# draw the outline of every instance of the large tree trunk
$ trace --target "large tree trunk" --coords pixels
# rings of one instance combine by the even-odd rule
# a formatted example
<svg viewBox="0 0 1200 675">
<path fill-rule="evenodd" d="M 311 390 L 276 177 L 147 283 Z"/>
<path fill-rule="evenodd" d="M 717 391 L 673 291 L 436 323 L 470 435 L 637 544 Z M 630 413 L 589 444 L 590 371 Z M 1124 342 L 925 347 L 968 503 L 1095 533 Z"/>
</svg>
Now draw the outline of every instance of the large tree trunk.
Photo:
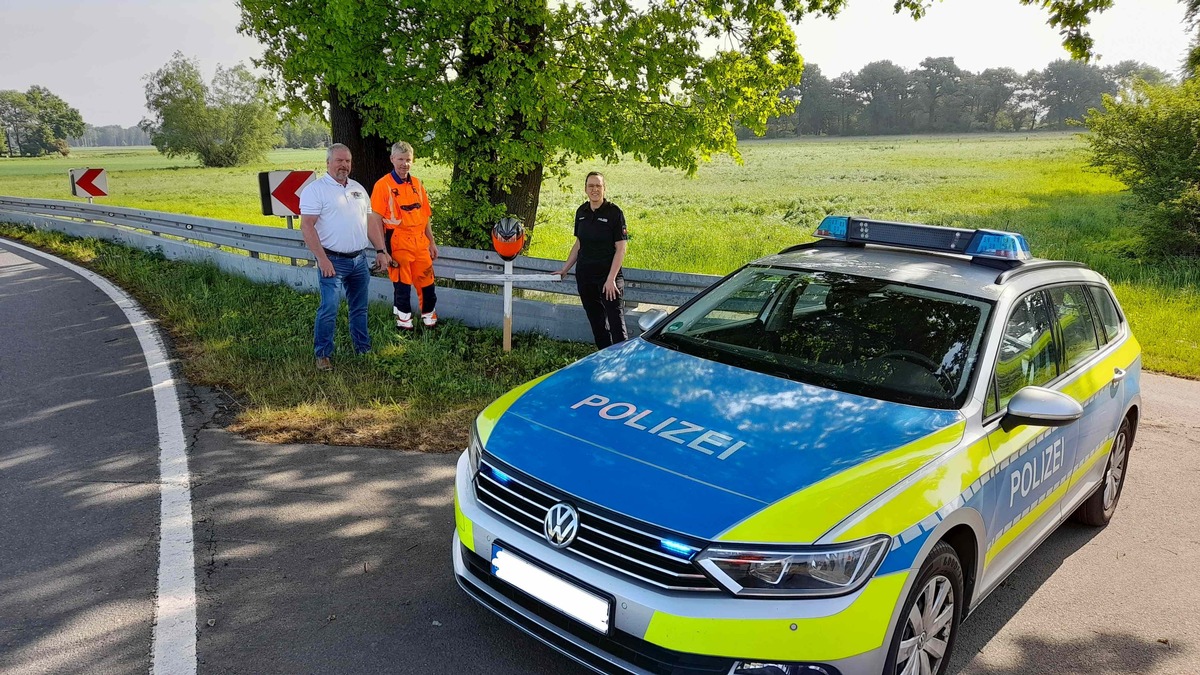
<svg viewBox="0 0 1200 675">
<path fill-rule="evenodd" d="M 548 123 L 545 113 L 539 110 L 529 115 L 509 110 L 497 119 L 497 128 L 488 135 L 465 136 L 454 140 L 454 165 L 451 181 L 449 201 L 452 212 L 446 226 L 453 240 L 464 246 L 490 246 L 490 229 L 499 217 L 512 216 L 520 219 L 530 233 L 535 227 L 545 164 L 534 161 L 524 161 L 517 164 L 500 157 L 499 142 L 506 138 L 523 138 L 529 130 L 537 130 L 539 139 L 544 136 Z M 481 89 L 504 89 L 513 78 L 535 78 L 536 72 L 500 72 L 491 67 L 498 55 L 492 48 L 466 49 L 456 66 L 459 82 L 471 83 Z M 540 13 L 532 11 L 515 19 L 507 26 L 505 36 L 510 46 L 528 53 L 539 48 L 545 29 Z M 469 20 L 464 27 L 463 45 L 472 45 L 474 38 Z M 502 162 L 515 171 L 515 175 L 495 168 Z M 473 207 L 484 203 L 490 205 L 482 209 Z M 526 0 L 532 5 L 539 5 L 538 0 Z M 493 222 L 482 222 L 491 218 Z"/>
<path fill-rule="evenodd" d="M 511 191 L 507 192 L 497 187 L 492 192 L 492 203 L 503 204 L 508 214 L 516 217 L 524 223 L 527 229 L 531 232 L 534 228 L 540 197 L 540 190 L 543 179 L 543 165 L 538 164 L 532 170 L 518 175 L 513 184 L 508 186 Z"/>
<path fill-rule="evenodd" d="M 353 106 L 353 101 L 344 101 L 335 86 L 331 86 L 329 95 L 331 134 L 334 143 L 342 143 L 349 147 L 352 157 L 352 166 L 351 177 L 370 190 L 377 180 L 393 168 L 389 159 L 390 143 L 377 135 L 364 133 L 362 116 Z"/>
</svg>

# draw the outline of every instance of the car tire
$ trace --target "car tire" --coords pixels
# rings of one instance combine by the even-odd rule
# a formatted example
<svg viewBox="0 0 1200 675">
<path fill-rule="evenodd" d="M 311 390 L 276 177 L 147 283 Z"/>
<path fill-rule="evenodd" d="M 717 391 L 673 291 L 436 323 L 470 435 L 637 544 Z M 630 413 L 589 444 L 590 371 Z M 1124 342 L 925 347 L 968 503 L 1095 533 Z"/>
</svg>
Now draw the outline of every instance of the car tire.
<svg viewBox="0 0 1200 675">
<path fill-rule="evenodd" d="M 957 632 L 965 611 L 964 575 L 960 559 L 953 547 L 943 541 L 937 543 L 922 566 L 900 612 L 889 649 L 884 671 L 884 675 L 942 675 L 947 671 Z"/>
<path fill-rule="evenodd" d="M 1108 524 L 1118 504 L 1127 473 L 1129 453 L 1133 442 L 1133 432 L 1130 420 L 1127 416 L 1122 422 L 1115 436 L 1107 458 L 1102 483 L 1088 499 L 1079 506 L 1072 516 L 1075 521 L 1089 526 L 1102 527 Z"/>
</svg>

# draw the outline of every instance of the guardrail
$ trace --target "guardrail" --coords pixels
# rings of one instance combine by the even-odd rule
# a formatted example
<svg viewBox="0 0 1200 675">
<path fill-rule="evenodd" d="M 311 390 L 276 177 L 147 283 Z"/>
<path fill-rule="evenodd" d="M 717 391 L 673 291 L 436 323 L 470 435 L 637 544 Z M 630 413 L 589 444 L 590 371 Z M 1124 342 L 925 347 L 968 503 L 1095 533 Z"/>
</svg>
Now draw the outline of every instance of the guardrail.
<svg viewBox="0 0 1200 675">
<path fill-rule="evenodd" d="M 0 196 L 0 220 L 78 236 L 98 238 L 161 253 L 168 258 L 212 263 L 222 269 L 263 283 L 283 283 L 303 291 L 316 292 L 317 281 L 312 265 L 314 258 L 304 245 L 300 230 L 246 224 L 193 216 L 78 202 Z M 459 274 L 502 273 L 503 261 L 495 252 L 442 246 L 434 269 L 439 281 L 439 316 L 460 320 L 474 327 L 500 327 L 502 320 L 502 301 L 496 294 L 455 287 L 447 282 Z M 626 268 L 623 273 L 625 278 L 626 319 L 632 336 L 639 333 L 636 321 L 644 305 L 677 307 L 717 280 L 716 276 Z M 541 333 L 557 339 L 591 341 L 592 337 L 585 314 L 577 302 L 559 302 L 514 298 L 514 331 Z M 515 282 L 515 288 L 569 296 L 578 296 L 572 275 L 562 282 Z M 521 256 L 514 261 L 514 274 L 550 273 L 561 267 L 561 261 Z M 392 288 L 388 279 L 372 278 L 371 299 L 391 304 Z M 275 256 L 277 261 L 260 257 Z"/>
</svg>

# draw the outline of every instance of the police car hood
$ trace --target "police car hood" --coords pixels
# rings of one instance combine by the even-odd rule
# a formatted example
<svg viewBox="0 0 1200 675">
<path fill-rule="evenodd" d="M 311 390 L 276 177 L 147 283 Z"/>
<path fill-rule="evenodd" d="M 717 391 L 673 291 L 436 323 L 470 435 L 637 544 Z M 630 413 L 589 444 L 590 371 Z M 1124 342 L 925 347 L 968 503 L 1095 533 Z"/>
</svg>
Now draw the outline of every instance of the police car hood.
<svg viewBox="0 0 1200 675">
<path fill-rule="evenodd" d="M 518 398 L 500 417 L 485 442 L 488 453 L 512 467 L 576 497 L 638 519 L 708 540 L 786 497 L 952 425 L 962 419 L 956 411 L 933 410 L 857 396 L 740 369 L 684 354 L 637 339 L 599 352 L 549 376 Z M 879 492 L 849 490 L 856 498 L 825 500 L 823 508 L 851 513 Z"/>
</svg>

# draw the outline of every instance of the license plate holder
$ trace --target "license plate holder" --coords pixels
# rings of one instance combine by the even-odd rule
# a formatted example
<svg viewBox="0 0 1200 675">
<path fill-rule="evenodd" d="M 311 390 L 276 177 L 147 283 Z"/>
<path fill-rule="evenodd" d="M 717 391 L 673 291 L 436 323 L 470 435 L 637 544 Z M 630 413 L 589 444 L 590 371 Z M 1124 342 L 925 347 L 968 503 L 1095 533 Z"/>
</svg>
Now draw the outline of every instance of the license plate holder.
<svg viewBox="0 0 1200 675">
<path fill-rule="evenodd" d="M 604 635 L 609 635 L 614 604 L 612 598 L 598 593 L 577 582 L 534 562 L 505 544 L 497 541 L 493 543 L 490 559 L 493 575 L 559 612 Z"/>
</svg>

